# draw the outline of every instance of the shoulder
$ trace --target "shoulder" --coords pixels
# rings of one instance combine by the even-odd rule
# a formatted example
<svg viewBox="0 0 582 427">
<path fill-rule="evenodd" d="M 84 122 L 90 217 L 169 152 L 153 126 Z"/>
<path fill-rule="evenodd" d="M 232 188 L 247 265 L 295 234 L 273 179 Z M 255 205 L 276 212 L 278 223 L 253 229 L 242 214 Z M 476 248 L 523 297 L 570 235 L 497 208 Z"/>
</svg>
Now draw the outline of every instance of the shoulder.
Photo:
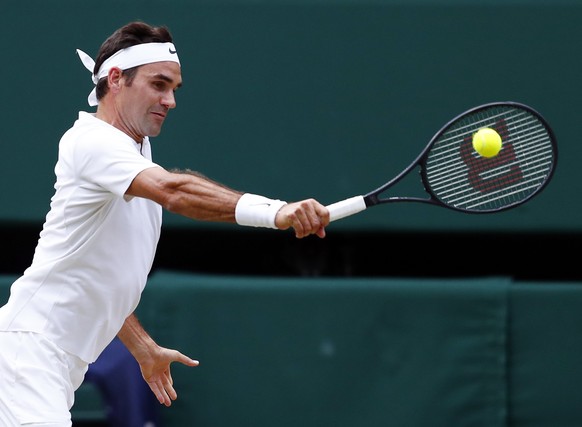
<svg viewBox="0 0 582 427">
<path fill-rule="evenodd" d="M 97 155 L 101 153 L 110 155 L 114 153 L 129 155 L 140 155 L 140 150 L 138 144 L 127 135 L 120 130 L 109 124 L 95 117 L 95 115 L 90 113 L 80 112 L 79 117 L 74 124 L 63 136 L 61 140 L 61 145 L 70 146 L 76 153 L 85 153 L 91 155 Z"/>
</svg>

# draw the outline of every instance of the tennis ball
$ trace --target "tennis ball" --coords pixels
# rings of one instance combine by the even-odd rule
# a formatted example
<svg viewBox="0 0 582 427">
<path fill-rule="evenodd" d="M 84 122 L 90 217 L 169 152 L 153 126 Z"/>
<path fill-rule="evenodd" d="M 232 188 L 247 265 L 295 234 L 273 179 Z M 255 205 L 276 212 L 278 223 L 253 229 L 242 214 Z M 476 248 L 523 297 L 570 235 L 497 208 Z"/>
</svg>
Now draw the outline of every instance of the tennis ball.
<svg viewBox="0 0 582 427">
<path fill-rule="evenodd" d="M 494 129 L 488 128 L 480 128 L 473 136 L 472 143 L 473 147 L 477 153 L 484 157 L 489 158 L 496 156 L 502 148 L 502 140 L 500 136 Z"/>
</svg>

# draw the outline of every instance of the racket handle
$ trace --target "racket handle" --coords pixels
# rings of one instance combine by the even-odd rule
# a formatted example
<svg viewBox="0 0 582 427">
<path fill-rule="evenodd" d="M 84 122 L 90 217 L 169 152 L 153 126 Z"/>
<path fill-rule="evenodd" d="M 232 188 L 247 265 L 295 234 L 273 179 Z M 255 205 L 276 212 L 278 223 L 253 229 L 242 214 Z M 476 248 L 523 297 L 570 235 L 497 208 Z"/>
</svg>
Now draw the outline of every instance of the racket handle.
<svg viewBox="0 0 582 427">
<path fill-rule="evenodd" d="M 327 208 L 330 214 L 330 221 L 334 221 L 354 214 L 362 211 L 366 209 L 366 205 L 363 196 L 356 196 L 328 205 Z"/>
</svg>

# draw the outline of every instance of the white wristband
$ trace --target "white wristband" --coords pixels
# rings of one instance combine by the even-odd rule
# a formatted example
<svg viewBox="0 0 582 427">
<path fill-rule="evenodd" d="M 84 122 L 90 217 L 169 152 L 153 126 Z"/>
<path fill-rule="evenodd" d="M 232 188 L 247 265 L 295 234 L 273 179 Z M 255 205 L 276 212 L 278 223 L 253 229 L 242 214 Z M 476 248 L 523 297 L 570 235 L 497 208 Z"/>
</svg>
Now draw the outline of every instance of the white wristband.
<svg viewBox="0 0 582 427">
<path fill-rule="evenodd" d="M 239 200 L 236 206 L 235 212 L 235 216 L 237 224 L 246 226 L 272 228 L 276 230 L 275 220 L 277 213 L 281 207 L 288 203 L 284 201 L 270 199 L 256 194 L 245 193 Z"/>
</svg>

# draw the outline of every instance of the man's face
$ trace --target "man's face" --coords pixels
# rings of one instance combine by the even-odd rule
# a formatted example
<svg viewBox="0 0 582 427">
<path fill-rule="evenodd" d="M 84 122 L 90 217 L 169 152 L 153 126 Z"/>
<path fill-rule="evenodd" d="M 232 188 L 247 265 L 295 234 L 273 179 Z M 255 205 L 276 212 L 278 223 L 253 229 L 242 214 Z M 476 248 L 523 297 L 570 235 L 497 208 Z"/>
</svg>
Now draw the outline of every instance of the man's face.
<svg viewBox="0 0 582 427">
<path fill-rule="evenodd" d="M 116 99 L 116 108 L 118 116 L 125 131 L 137 141 L 141 141 L 144 136 L 155 136 L 159 135 L 162 125 L 169 110 L 176 107 L 175 92 L 182 83 L 180 66 L 176 62 L 167 61 L 148 64 L 139 67 L 135 76 L 129 87 L 125 78 L 121 79 L 122 89 Z"/>
</svg>

